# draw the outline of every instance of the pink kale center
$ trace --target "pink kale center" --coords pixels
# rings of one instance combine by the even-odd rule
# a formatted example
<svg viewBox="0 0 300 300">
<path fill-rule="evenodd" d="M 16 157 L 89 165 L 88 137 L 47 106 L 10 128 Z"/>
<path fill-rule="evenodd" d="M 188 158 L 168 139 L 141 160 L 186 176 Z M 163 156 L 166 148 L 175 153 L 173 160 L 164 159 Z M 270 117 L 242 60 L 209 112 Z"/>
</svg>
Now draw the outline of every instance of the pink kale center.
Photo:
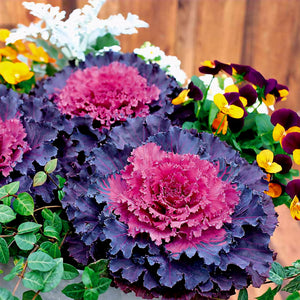
<svg viewBox="0 0 300 300">
<path fill-rule="evenodd" d="M 221 228 L 225 222 L 230 223 L 234 208 L 239 201 L 239 194 L 232 185 L 218 177 L 219 166 L 205 160 L 201 160 L 199 156 L 190 154 L 176 154 L 164 151 L 154 143 L 149 143 L 134 149 L 128 160 L 130 164 L 118 175 L 110 176 L 109 183 L 110 208 L 115 214 L 120 216 L 120 221 L 128 225 L 128 233 L 134 237 L 139 233 L 146 232 L 157 245 L 166 244 L 166 248 L 173 252 L 179 252 L 199 243 L 210 241 L 216 237 L 215 241 L 219 241 L 224 237 L 225 231 Z"/>
<path fill-rule="evenodd" d="M 0 159 L 0 171 L 4 177 L 9 175 L 16 163 L 21 161 L 23 154 L 30 149 L 27 143 L 24 139 L 26 137 L 26 133 L 20 120 L 16 118 L 14 119 L 6 120 L 4 123 L 0 117 L 0 154 L 1 152 Z"/>
<path fill-rule="evenodd" d="M 159 99 L 160 90 L 154 85 L 148 87 L 146 78 L 141 76 L 136 68 L 117 62 L 113 62 L 107 66 L 97 67 L 96 66 L 76 71 L 70 75 L 65 86 L 57 96 L 56 102 L 62 113 L 74 116 L 81 116 L 88 115 L 101 123 L 101 128 L 110 128 L 115 122 L 124 121 L 130 116 L 134 117 L 138 116 L 143 117 L 149 115 L 149 107 L 147 104 Z"/>
</svg>

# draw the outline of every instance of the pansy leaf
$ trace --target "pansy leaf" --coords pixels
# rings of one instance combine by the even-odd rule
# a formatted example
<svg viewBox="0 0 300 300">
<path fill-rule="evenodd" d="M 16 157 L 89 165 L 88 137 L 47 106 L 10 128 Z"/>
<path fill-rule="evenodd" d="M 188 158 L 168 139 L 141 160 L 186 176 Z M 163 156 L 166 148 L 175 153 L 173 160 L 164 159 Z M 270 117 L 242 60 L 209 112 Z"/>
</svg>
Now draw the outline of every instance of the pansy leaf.
<svg viewBox="0 0 300 300">
<path fill-rule="evenodd" d="M 241 289 L 239 292 L 238 296 L 238 300 L 248 300 L 248 294 L 247 289 L 243 288 L 245 289 Z"/>
<path fill-rule="evenodd" d="M 300 300 L 300 293 L 298 292 L 294 292 L 294 293 L 290 295 L 285 299 L 288 300 Z"/>
<path fill-rule="evenodd" d="M 278 291 L 279 291 L 281 287 L 279 286 L 278 286 L 272 290 L 270 287 L 268 289 L 264 294 L 256 298 L 258 300 L 273 300 Z"/>
</svg>

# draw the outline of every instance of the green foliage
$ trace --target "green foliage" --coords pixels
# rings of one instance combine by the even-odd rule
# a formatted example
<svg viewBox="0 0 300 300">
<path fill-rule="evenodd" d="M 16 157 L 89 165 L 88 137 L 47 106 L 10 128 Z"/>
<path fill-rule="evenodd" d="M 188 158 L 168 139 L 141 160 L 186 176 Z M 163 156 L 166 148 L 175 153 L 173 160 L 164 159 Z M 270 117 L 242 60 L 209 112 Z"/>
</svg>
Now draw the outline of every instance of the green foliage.
<svg viewBox="0 0 300 300">
<path fill-rule="evenodd" d="M 11 256 L 15 258 L 16 264 L 4 278 L 7 282 L 19 275 L 22 285 L 29 290 L 23 293 L 22 299 L 26 300 L 33 299 L 41 300 L 40 292 L 46 293 L 57 287 L 61 280 L 68 280 L 76 278 L 79 274 L 78 270 L 74 266 L 64 263 L 61 252 L 61 248 L 69 231 L 68 221 L 62 217 L 62 207 L 56 205 L 47 207 L 48 206 L 35 208 L 34 198 L 27 192 L 19 192 L 20 183 L 17 181 L 4 186 L 0 187 L 0 199 L 2 202 L 0 205 L 0 229 L 1 233 L 0 242 L 0 263 L 7 264 Z M 55 171 L 57 164 L 57 160 L 53 159 L 45 165 L 43 173 L 35 174 L 34 179 L 38 186 L 43 184 L 48 177 L 55 184 L 58 192 L 62 190 L 66 181 L 62 176 L 56 176 L 57 184 L 50 174 Z M 0 288 L 0 299 L 17 299 L 6 288 Z M 96 285 L 98 295 L 104 288 L 102 278 Z M 91 270 L 99 275 L 98 269 L 102 271 L 106 265 L 102 263 L 93 265 L 95 269 L 98 265 L 97 271 Z M 94 286 L 91 290 L 91 294 L 97 294 L 93 292 Z"/>
<path fill-rule="evenodd" d="M 100 294 L 104 293 L 109 287 L 111 283 L 111 279 L 106 277 L 107 273 L 107 268 L 108 260 L 99 260 L 85 267 L 82 276 L 82 281 L 78 283 L 69 285 L 65 287 L 62 291 L 65 295 L 73 299 L 79 299 L 83 298 L 85 300 L 97 300 Z"/>
<path fill-rule="evenodd" d="M 248 300 L 248 293 L 246 289 L 243 289 L 239 291 L 238 300 Z"/>
<path fill-rule="evenodd" d="M 40 171 L 36 173 L 33 179 L 33 187 L 41 186 L 42 185 L 46 182 L 47 178 L 47 174 L 43 171 Z"/>
</svg>

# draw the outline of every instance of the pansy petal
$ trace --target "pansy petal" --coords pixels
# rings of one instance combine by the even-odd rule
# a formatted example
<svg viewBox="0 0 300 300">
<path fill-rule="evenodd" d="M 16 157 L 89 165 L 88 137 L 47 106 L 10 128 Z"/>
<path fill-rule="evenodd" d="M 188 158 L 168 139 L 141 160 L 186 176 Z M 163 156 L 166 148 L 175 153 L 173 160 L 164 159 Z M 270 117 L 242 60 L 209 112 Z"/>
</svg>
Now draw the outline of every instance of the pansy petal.
<svg viewBox="0 0 300 300">
<path fill-rule="evenodd" d="M 263 97 L 263 101 L 267 106 L 271 106 L 274 105 L 276 100 L 275 96 L 271 94 L 267 94 L 265 97 L 264 99 Z"/>
<path fill-rule="evenodd" d="M 184 89 L 176 98 L 172 100 L 172 104 L 174 105 L 178 105 L 182 104 L 188 100 L 189 99 L 188 94 L 190 90 L 186 89 Z"/>
<path fill-rule="evenodd" d="M 234 85 L 230 85 L 225 88 L 225 93 L 235 92 L 239 93 L 239 89 L 236 85 L 232 84 Z"/>
<path fill-rule="evenodd" d="M 293 158 L 296 164 L 300 165 L 300 149 L 295 149 L 293 152 Z"/>
<path fill-rule="evenodd" d="M 292 154 L 295 149 L 300 149 L 300 132 L 290 132 L 292 133 L 288 133 L 282 140 L 282 147 L 288 154 Z"/>
<path fill-rule="evenodd" d="M 260 167 L 265 168 L 265 165 L 273 162 L 274 156 L 273 152 L 267 149 L 263 150 L 256 156 L 256 158 L 257 162 Z"/>
<path fill-rule="evenodd" d="M 269 165 L 265 167 L 265 170 L 269 173 L 277 173 L 281 171 L 282 171 L 282 167 L 277 163 L 274 162 Z"/>
<path fill-rule="evenodd" d="M 238 119 L 242 118 L 244 115 L 244 111 L 241 107 L 234 105 L 230 105 L 229 110 L 229 116 L 233 118 Z"/>
<path fill-rule="evenodd" d="M 228 106 L 228 103 L 224 95 L 219 93 L 220 94 L 216 94 L 214 97 L 214 101 L 215 105 L 220 109 L 218 110 L 222 110 L 227 104 Z"/>
<path fill-rule="evenodd" d="M 281 125 L 278 123 L 274 126 L 273 133 L 272 133 L 274 141 L 280 141 L 283 136 L 285 132 L 285 128 Z"/>
<path fill-rule="evenodd" d="M 295 196 L 291 204 L 290 205 L 290 209 L 291 215 L 294 219 L 299 220 L 300 220 L 300 202 L 297 196 Z"/>
<path fill-rule="evenodd" d="M 275 198 L 279 197 L 282 193 L 282 188 L 280 184 L 274 183 L 270 182 L 272 183 L 269 183 L 269 190 L 265 192 L 268 195 L 273 198 Z"/>
<path fill-rule="evenodd" d="M 271 118 L 271 122 L 274 126 L 279 123 L 280 124 L 287 130 L 289 128 L 293 126 L 297 126 L 300 127 L 300 118 L 296 112 L 290 109 L 285 108 L 281 108 L 281 109 L 276 110 L 272 113 Z"/>
</svg>

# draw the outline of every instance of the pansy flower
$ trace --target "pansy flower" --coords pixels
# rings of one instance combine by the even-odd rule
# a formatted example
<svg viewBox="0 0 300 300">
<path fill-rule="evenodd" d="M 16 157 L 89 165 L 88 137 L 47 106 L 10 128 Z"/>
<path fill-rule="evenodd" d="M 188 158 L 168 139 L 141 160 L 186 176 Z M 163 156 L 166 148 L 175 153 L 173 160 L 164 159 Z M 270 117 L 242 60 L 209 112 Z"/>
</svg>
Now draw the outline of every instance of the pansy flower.
<svg viewBox="0 0 300 300">
<path fill-rule="evenodd" d="M 34 61 L 47 64 L 48 63 L 52 63 L 56 60 L 50 57 L 49 56 L 42 47 L 38 47 L 33 43 L 27 43 L 26 46 L 27 46 L 29 51 L 24 52 L 23 55 L 28 58 Z"/>
<path fill-rule="evenodd" d="M 211 61 L 207 60 L 202 63 L 202 66 L 199 67 L 199 70 L 201 73 L 215 75 L 219 73 L 220 71 L 224 71 L 229 74 L 231 75 L 232 73 L 232 67 L 228 64 L 223 63 L 217 60 Z"/>
<path fill-rule="evenodd" d="M 300 164 L 300 132 L 289 132 L 282 141 L 282 147 L 288 154 L 292 154 L 293 156 L 294 161 L 296 164 Z"/>
<path fill-rule="evenodd" d="M 293 218 L 297 220 L 300 220 L 300 200 L 299 202 L 300 196 L 300 179 L 294 179 L 287 184 L 286 191 L 288 195 L 292 198 L 292 201 L 290 205 L 290 211 Z"/>
<path fill-rule="evenodd" d="M 264 194 L 267 183 L 263 179 L 264 173 L 255 165 L 250 165 L 233 149 L 213 135 L 207 133 L 195 134 L 171 125 L 168 120 L 153 115 L 146 118 L 129 119 L 120 126 L 116 126 L 109 132 L 106 144 L 94 150 L 91 163 L 95 168 L 93 183 L 81 197 L 75 199 L 74 206 L 76 210 L 72 221 L 77 233 L 83 242 L 89 246 L 89 254 L 94 256 L 106 249 L 110 260 L 109 269 L 118 286 L 132 289 L 140 296 L 160 296 L 164 298 L 189 299 L 196 295 L 203 297 L 227 298 L 237 289 L 241 289 L 252 283 L 259 287 L 267 277 L 273 259 L 268 244 L 277 222 L 271 198 Z"/>
<path fill-rule="evenodd" d="M 275 126 L 273 130 L 273 139 L 276 141 L 280 141 L 282 144 L 282 141 L 288 133 L 295 132 L 300 132 L 300 118 L 296 112 L 290 109 L 285 108 L 281 108 L 273 112 L 271 116 L 271 123 Z M 291 152 L 286 152 L 289 153 Z"/>
<path fill-rule="evenodd" d="M 275 79 L 268 79 L 266 82 L 265 86 L 263 102 L 268 106 L 274 105 L 276 103 L 280 101 L 285 101 L 289 93 L 289 90 L 287 86 L 279 84 L 278 83 Z"/>
<path fill-rule="evenodd" d="M 263 150 L 256 156 L 257 164 L 262 168 L 268 173 L 277 173 L 281 171 L 282 171 L 282 169 L 281 165 L 275 162 L 274 161 L 274 155 L 272 151 L 267 149 Z"/>
<path fill-rule="evenodd" d="M 172 104 L 176 105 L 183 104 L 191 99 L 195 100 L 196 101 L 202 100 L 203 96 L 203 94 L 199 87 L 198 87 L 191 81 L 188 86 L 187 89 L 183 89 L 177 97 L 172 100 Z"/>
<path fill-rule="evenodd" d="M 264 87 L 266 83 L 266 79 L 264 78 L 262 74 L 253 68 L 247 65 L 235 64 L 231 64 L 231 66 L 233 69 L 232 75 L 233 74 L 234 75 L 235 74 L 242 75 L 244 80 L 248 81 L 248 82 L 260 87 L 260 88 Z"/>
</svg>

